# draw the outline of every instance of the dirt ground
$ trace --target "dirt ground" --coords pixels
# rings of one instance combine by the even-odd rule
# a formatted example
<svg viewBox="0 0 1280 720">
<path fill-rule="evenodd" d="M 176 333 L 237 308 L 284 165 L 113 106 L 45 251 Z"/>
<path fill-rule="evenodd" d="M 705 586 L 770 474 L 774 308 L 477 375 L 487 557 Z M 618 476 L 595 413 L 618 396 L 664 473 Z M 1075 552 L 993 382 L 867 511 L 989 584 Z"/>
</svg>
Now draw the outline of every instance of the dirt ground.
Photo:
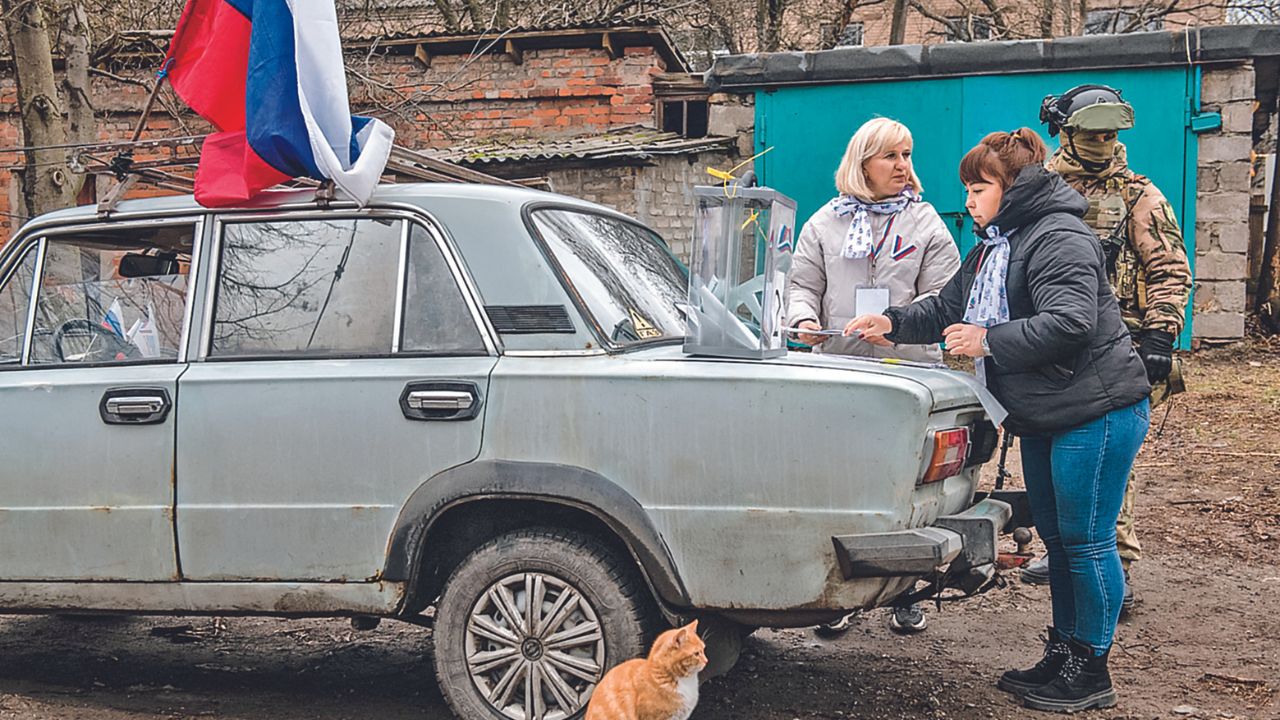
<svg viewBox="0 0 1280 720">
<path fill-rule="evenodd" d="M 1280 718 L 1280 404 L 1280 342 L 1254 342 L 1243 347 L 1199 352 L 1187 362 L 1190 391 L 1154 413 L 1152 434 L 1138 461 L 1138 525 L 1146 556 L 1133 570 L 1139 605 L 1121 626 L 1111 668 L 1122 697 L 1119 706 L 1084 718 Z M 287 718 L 449 718 L 430 670 L 430 631 L 388 622 L 372 632 L 355 632 L 343 621 L 293 621 L 247 618 L 72 619 L 56 617 L 0 618 L 0 718 L 67 718 L 75 720 L 116 720 L 164 717 Z M 905 639 L 886 630 L 884 611 L 868 613 L 850 633 L 826 642 L 803 630 L 761 631 L 752 637 L 737 670 L 706 684 L 694 718 L 709 720 L 828 718 L 1011 718 L 1031 715 L 992 686 L 1000 671 L 1038 656 L 1038 637 L 1049 620 L 1047 589 L 1012 581 L 976 599 L 929 608 L 929 630 Z"/>
</svg>

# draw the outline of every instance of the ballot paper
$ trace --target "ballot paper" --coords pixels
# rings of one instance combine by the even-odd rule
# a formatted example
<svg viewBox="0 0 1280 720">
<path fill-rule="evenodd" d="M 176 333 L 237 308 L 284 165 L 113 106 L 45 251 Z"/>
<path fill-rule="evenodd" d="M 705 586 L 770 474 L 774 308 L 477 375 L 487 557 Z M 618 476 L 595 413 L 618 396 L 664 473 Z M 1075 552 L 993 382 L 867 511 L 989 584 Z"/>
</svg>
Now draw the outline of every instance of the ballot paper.
<svg viewBox="0 0 1280 720">
<path fill-rule="evenodd" d="M 821 336 L 841 336 L 843 333 L 843 329 L 812 329 L 796 327 L 786 327 L 785 329 L 788 333 L 795 334 L 807 334 Z"/>
</svg>

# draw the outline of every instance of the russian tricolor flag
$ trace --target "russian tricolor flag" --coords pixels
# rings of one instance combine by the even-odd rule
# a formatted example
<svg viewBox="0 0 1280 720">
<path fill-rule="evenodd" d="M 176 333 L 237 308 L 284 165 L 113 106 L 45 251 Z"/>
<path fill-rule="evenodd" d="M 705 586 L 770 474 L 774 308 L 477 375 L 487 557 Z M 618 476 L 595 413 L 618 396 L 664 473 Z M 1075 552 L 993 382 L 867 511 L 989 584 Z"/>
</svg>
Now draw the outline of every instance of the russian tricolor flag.
<svg viewBox="0 0 1280 720">
<path fill-rule="evenodd" d="M 394 138 L 392 129 L 379 120 L 351 115 L 334 0 L 188 0 L 171 44 L 165 66 L 173 88 L 191 108 L 219 130 L 205 139 L 196 178 L 195 197 L 200 204 L 211 207 L 241 204 L 266 188 L 298 176 L 329 180 L 362 205 L 368 201 L 387 162 Z"/>
</svg>

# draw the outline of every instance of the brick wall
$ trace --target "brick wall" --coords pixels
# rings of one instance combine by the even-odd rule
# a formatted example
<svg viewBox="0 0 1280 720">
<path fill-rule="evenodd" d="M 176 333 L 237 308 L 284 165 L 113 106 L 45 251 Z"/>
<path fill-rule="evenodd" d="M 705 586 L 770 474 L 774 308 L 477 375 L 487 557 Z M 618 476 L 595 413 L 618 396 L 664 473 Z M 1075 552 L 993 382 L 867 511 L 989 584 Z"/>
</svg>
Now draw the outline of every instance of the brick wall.
<svg viewBox="0 0 1280 720">
<path fill-rule="evenodd" d="M 1199 136 L 1197 177 L 1195 278 L 1193 337 L 1203 342 L 1220 342 L 1237 340 L 1243 336 L 1246 305 L 1247 256 L 1250 240 L 1250 154 L 1252 143 L 1255 82 L 1253 65 L 1248 64 L 1227 68 L 1205 70 L 1202 83 L 1202 110 L 1221 112 L 1223 119 L 1222 130 Z"/>
<path fill-rule="evenodd" d="M 494 52 L 477 57 L 462 55 L 433 56 L 427 68 L 410 56 L 400 55 L 373 59 L 372 73 L 379 81 L 400 87 L 402 95 L 415 99 L 412 119 L 392 119 L 402 143 L 414 147 L 446 147 L 456 142 L 499 135 L 515 138 L 566 136 L 631 125 L 655 126 L 652 77 L 665 71 L 665 64 L 652 47 L 627 47 L 621 56 L 612 59 L 603 48 L 556 48 L 524 50 L 519 64 L 509 55 Z M 352 85 L 352 101 L 357 107 L 371 102 L 367 87 Z"/>
</svg>

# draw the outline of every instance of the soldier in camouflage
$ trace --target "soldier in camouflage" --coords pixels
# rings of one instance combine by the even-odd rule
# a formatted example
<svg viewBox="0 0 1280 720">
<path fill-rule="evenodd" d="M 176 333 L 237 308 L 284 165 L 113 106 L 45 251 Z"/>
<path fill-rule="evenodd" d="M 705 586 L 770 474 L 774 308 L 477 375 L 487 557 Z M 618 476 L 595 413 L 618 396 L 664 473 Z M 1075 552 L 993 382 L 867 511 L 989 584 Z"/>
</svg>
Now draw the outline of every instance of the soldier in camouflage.
<svg viewBox="0 0 1280 720">
<path fill-rule="evenodd" d="M 1098 85 L 1081 85 L 1061 95 L 1046 97 L 1041 109 L 1041 121 L 1048 123 L 1050 136 L 1059 136 L 1060 147 L 1047 164 L 1088 200 L 1091 206 L 1085 218 L 1103 246 L 1109 279 L 1153 387 L 1151 405 L 1155 407 L 1183 389 L 1179 364 L 1172 353 L 1175 340 L 1182 330 L 1192 279 L 1180 228 L 1170 203 L 1149 179 L 1128 169 L 1124 145 L 1117 140 L 1118 131 L 1133 127 L 1133 109 L 1114 88 Z M 1117 526 L 1117 544 L 1125 570 L 1126 588 L 1122 610 L 1127 613 L 1134 601 L 1129 581 L 1129 565 L 1142 557 L 1133 519 L 1135 484 L 1132 473 Z M 1038 584 L 1048 582 L 1047 560 L 1041 559 L 1023 571 L 1023 580 Z"/>
</svg>

